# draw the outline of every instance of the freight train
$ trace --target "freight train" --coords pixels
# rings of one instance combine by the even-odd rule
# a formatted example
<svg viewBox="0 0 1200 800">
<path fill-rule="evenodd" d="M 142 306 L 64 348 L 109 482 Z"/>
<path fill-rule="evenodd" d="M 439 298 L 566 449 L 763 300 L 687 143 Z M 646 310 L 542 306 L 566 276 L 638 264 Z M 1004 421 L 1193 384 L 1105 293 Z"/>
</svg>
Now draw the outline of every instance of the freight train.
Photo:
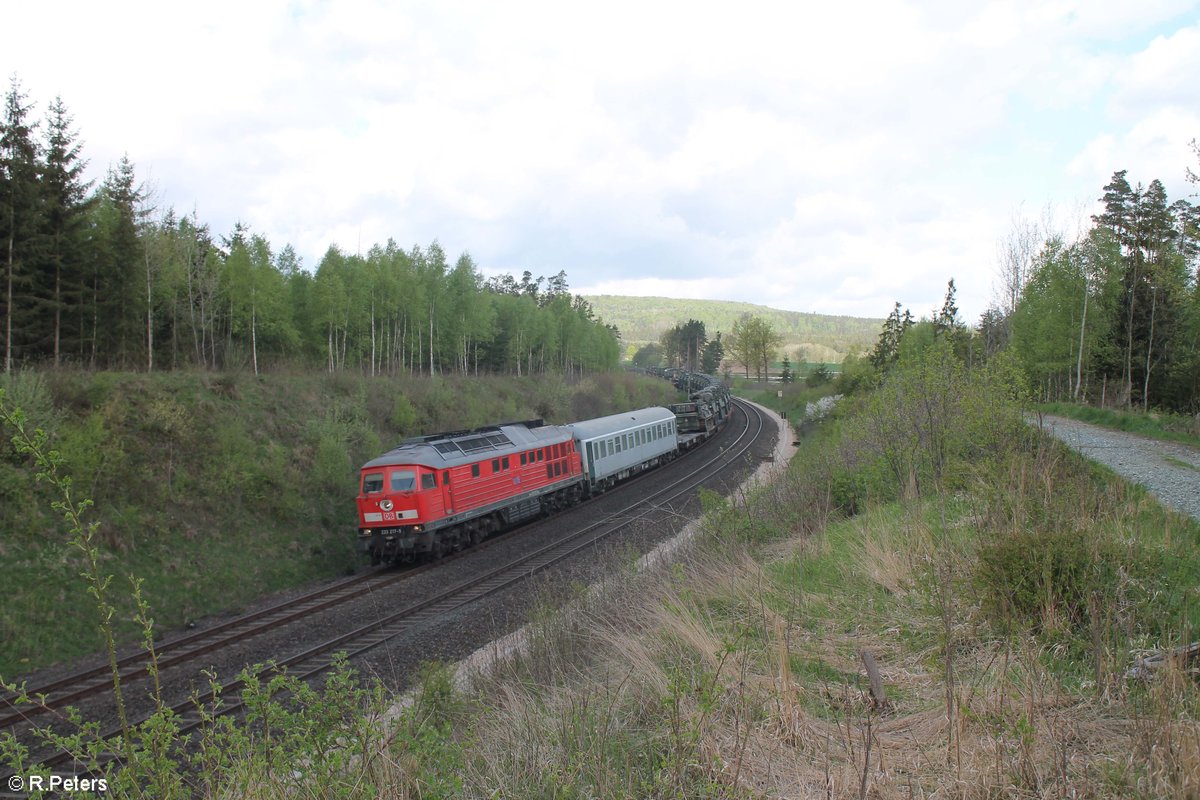
<svg viewBox="0 0 1200 800">
<path fill-rule="evenodd" d="M 729 394 L 722 389 L 707 400 L 694 395 L 686 406 L 699 406 L 691 411 L 653 407 L 557 426 L 530 420 L 410 438 L 362 466 L 357 507 L 359 519 L 357 548 L 377 564 L 436 557 L 477 543 L 493 533 L 562 509 L 608 489 L 616 483 L 665 462 L 708 438 L 729 416 Z M 693 421 L 703 412 L 705 422 L 698 427 Z"/>
</svg>

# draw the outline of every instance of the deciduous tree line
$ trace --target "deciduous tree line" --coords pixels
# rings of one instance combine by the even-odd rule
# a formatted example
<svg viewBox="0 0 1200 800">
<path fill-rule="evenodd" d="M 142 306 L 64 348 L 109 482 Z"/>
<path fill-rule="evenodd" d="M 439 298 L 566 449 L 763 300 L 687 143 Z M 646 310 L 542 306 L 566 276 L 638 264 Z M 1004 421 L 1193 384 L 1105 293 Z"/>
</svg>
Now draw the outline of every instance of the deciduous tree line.
<svg viewBox="0 0 1200 800">
<path fill-rule="evenodd" d="M 15 77 L 5 97 L 0 127 L 0 254 L 3 284 L 0 302 L 4 371 L 26 364 L 69 363 L 98 368 L 262 368 L 266 362 L 318 362 L 330 371 L 357 369 L 370 373 L 581 372 L 615 367 L 619 358 L 618 331 L 596 319 L 586 301 L 570 294 L 565 272 L 548 278 L 502 276 L 486 281 L 466 252 L 451 265 L 439 243 L 403 250 L 390 240 L 361 255 L 349 255 L 332 246 L 310 274 L 289 244 L 276 252 L 264 237 L 239 224 L 228 236 L 216 236 L 194 214 L 180 217 L 172 210 L 158 211 L 127 157 L 111 168 L 98 188 L 86 181 L 78 136 L 61 98 L 50 104 L 43 127 Z"/>
<path fill-rule="evenodd" d="M 865 357 L 850 356 L 844 364 L 839 389 L 844 392 L 876 383 L 896 362 L 915 355 L 942 337 L 966 363 L 986 360 L 1009 348 L 1039 396 L 1045 400 L 1076 400 L 1113 406 L 1193 412 L 1200 410 L 1200 209 L 1183 199 L 1170 203 L 1161 180 L 1131 186 L 1126 171 L 1117 171 L 1102 192 L 1103 211 L 1091 217 L 1091 226 L 1074 240 L 1020 220 L 1001 252 L 1001 284 L 998 301 L 983 314 L 974 330 L 959 322 L 952 279 L 942 309 L 918 322 L 897 303 L 885 323 L 874 350 Z M 1196 174 L 1188 170 L 1189 181 L 1200 182 Z"/>
<path fill-rule="evenodd" d="M 1183 199 L 1170 203 L 1161 180 L 1132 186 L 1124 170 L 1116 172 L 1102 191 L 1103 211 L 1092 217 L 1092 227 L 1073 240 L 1054 233 L 1044 235 L 1020 276 L 1014 279 L 1016 303 L 1009 314 L 997 308 L 985 322 L 1005 323 L 1012 345 L 1033 382 L 1044 398 L 1082 400 L 1118 406 L 1196 411 L 1200 395 L 1200 209 Z"/>
</svg>

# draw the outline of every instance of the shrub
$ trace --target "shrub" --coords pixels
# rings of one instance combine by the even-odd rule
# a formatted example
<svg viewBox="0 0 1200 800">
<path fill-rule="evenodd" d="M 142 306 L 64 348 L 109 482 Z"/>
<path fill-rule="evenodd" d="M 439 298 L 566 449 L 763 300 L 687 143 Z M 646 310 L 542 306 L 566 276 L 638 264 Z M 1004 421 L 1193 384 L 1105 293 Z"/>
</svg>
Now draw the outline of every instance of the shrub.
<svg viewBox="0 0 1200 800">
<path fill-rule="evenodd" d="M 398 394 L 395 399 L 391 413 L 390 421 L 400 435 L 405 436 L 413 432 L 419 417 L 418 411 L 408 397 L 402 394 Z"/>
<path fill-rule="evenodd" d="M 1001 535 L 981 545 L 975 577 L 983 593 L 985 611 L 995 622 L 1003 624 L 1010 622 L 1040 630 L 1050 621 L 1063 621 L 1074 633 L 1084 633 L 1091 611 L 1119 606 L 1123 590 L 1122 579 L 1129 571 L 1123 547 L 1093 529 L 1086 532 L 1072 529 L 1044 530 L 1023 530 Z"/>
</svg>

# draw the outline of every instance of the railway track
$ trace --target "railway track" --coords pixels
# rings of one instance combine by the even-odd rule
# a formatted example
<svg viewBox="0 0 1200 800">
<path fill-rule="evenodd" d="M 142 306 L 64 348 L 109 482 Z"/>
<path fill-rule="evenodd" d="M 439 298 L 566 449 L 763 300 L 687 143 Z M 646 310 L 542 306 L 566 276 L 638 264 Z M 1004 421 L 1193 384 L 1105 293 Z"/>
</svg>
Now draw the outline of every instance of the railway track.
<svg viewBox="0 0 1200 800">
<path fill-rule="evenodd" d="M 377 619 L 275 662 L 275 668 L 307 681 L 329 669 L 335 654 L 345 653 L 350 660 L 363 655 L 398 636 L 487 597 L 510 588 L 643 521 L 665 505 L 690 495 L 697 486 L 748 452 L 766 424 L 764 415 L 751 405 L 737 401 L 743 427 L 734 442 L 724 447 L 716 458 L 706 460 L 649 495 L 633 513 L 616 513 L 584 526 L 546 546 Z M 413 576 L 414 570 L 388 574 L 377 571 L 351 578 L 291 600 L 170 642 L 158 649 L 158 666 L 180 663 L 271 629 Z M 27 692 L 32 696 L 39 691 L 49 695 L 44 704 L 6 715 L 0 722 L 12 725 L 29 718 L 31 708 L 45 711 L 103 691 L 112 685 L 109 666 L 87 670 Z M 210 691 L 171 706 L 182 736 L 204 724 L 200 709 L 214 706 L 216 695 Z M 47 766 L 84 774 L 96 767 L 77 762 L 72 753 L 60 752 L 45 755 L 40 761 Z M 147 655 L 140 654 L 121 660 L 122 680 L 134 680 L 147 674 Z M 243 684 L 237 680 L 223 686 L 220 715 L 240 712 L 241 702 L 230 698 Z M 105 740 L 122 734 L 120 727 L 103 732 Z M 701 448 L 680 458 L 688 459 L 707 451 Z"/>
</svg>

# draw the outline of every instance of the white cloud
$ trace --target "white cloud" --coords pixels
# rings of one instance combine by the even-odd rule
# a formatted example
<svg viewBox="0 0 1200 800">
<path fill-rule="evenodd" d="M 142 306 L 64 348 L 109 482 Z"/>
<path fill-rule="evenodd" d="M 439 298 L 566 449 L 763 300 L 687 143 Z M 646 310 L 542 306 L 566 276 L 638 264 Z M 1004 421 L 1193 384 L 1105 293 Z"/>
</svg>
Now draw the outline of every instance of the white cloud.
<svg viewBox="0 0 1200 800">
<path fill-rule="evenodd" d="M 861 4 L 616 3 L 590 7 L 548 2 L 438 4 L 422 7 L 369 0 L 239 3 L 223 0 L 186 9 L 162 3 L 65 4 L 52 48 L 32 37 L 15 37 L 0 54 L 0 71 L 19 74 L 31 98 L 44 104 L 59 92 L 72 110 L 96 175 L 127 151 L 141 172 L 152 173 L 166 201 L 225 232 L 239 218 L 280 246 L 291 241 L 312 267 L 332 241 L 351 253 L 393 237 L 404 247 L 438 238 L 452 256 L 465 248 L 488 270 L 566 271 L 576 289 L 722 297 L 810 310 L 882 316 L 896 299 L 923 314 L 940 303 L 948 276 L 956 276 L 963 315 L 973 319 L 989 300 L 996 240 L 1006 235 L 1013 208 L 1094 198 L 1116 168 L 1143 182 L 1159 176 L 1178 197 L 1184 167 L 1196 164 L 1185 143 L 1200 134 L 1194 76 L 1200 69 L 1197 3 L 1064 0 L 997 0 L 983 4 L 883 0 Z M 45 31 L 45 13 L 26 3 L 6 18 L 14 30 Z"/>
</svg>

